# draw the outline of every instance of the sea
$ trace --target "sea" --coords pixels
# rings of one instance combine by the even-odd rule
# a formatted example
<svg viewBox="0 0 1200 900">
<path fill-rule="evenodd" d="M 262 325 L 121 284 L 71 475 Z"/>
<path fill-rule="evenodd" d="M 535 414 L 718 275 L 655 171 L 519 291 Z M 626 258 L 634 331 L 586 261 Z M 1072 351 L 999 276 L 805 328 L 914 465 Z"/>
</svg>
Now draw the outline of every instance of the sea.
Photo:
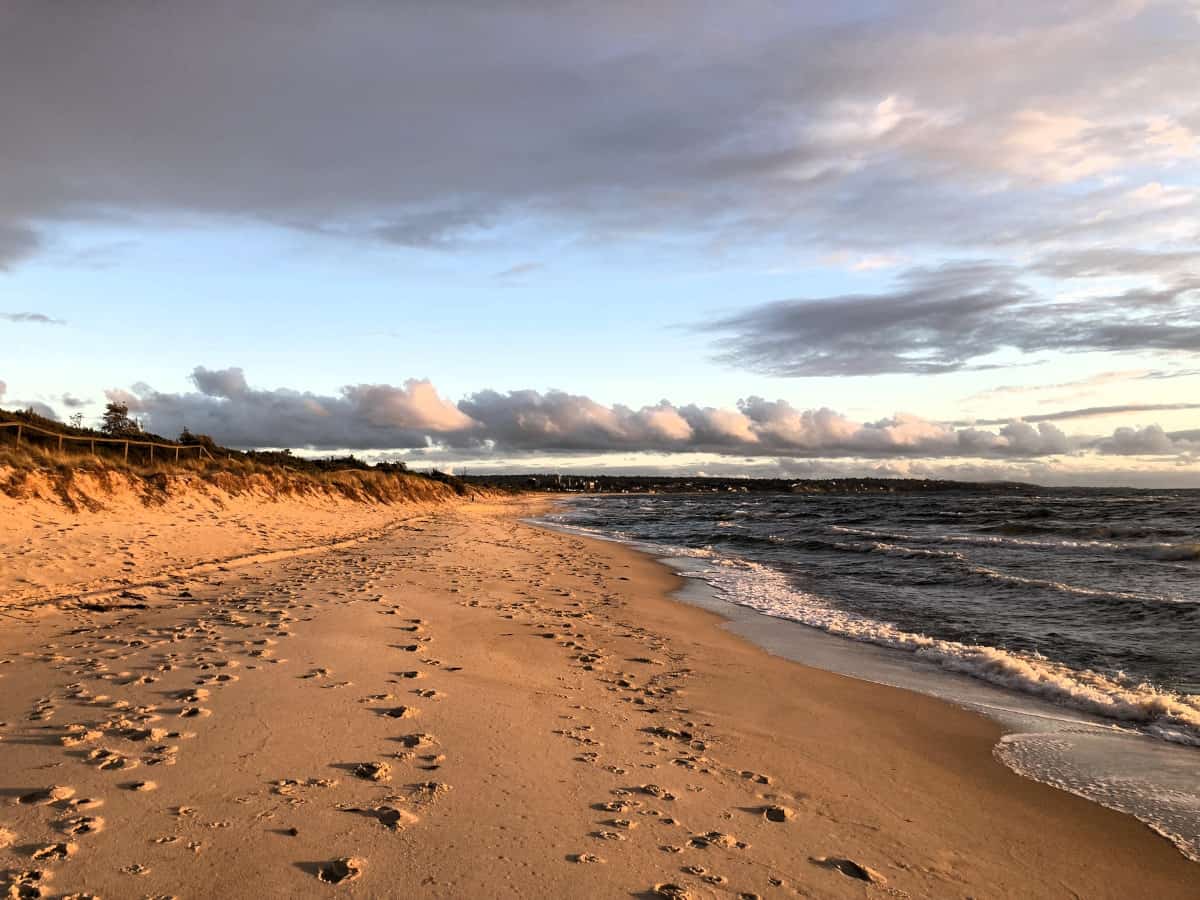
<svg viewBox="0 0 1200 900">
<path fill-rule="evenodd" d="M 991 716 L 1005 729 L 994 755 L 1021 774 L 1136 816 L 1200 863 L 1200 492 L 1091 489 L 880 493 L 735 493 L 578 495 L 539 520 L 544 526 L 628 543 L 669 563 L 689 580 L 680 597 L 724 614 L 733 630 L 773 652 L 830 671 L 930 694 Z"/>
</svg>

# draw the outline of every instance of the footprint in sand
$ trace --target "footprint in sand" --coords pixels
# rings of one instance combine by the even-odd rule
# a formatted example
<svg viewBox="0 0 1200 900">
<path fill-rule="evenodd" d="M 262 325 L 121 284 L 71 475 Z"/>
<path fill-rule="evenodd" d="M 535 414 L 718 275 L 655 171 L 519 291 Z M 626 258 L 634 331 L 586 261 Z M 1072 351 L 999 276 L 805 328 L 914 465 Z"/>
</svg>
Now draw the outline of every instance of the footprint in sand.
<svg viewBox="0 0 1200 900">
<path fill-rule="evenodd" d="M 601 840 L 612 841 L 624 841 L 627 839 L 625 835 L 621 833 L 612 831 L 598 831 L 592 833 L 591 836 Z"/>
<path fill-rule="evenodd" d="M 810 858 L 810 862 L 823 868 L 835 870 L 848 877 L 870 883 L 883 883 L 887 880 L 881 873 L 847 858 L 828 857 Z"/>
<path fill-rule="evenodd" d="M 94 729 L 90 729 L 82 725 L 71 725 L 67 726 L 67 733 L 60 737 L 61 744 L 66 747 L 72 747 L 98 740 L 103 736 L 102 732 Z"/>
<path fill-rule="evenodd" d="M 83 816 L 78 816 L 64 820 L 58 824 L 59 830 L 66 834 L 75 836 L 98 833 L 104 829 L 104 821 L 101 817 Z"/>
<path fill-rule="evenodd" d="M 436 739 L 433 735 L 425 733 L 414 733 L 396 738 L 403 746 L 410 749 L 414 749 L 432 746 L 436 743 Z"/>
<path fill-rule="evenodd" d="M 758 784 L 767 785 L 771 784 L 771 777 L 766 775 L 747 770 L 740 773 L 743 778 L 754 782 Z"/>
<path fill-rule="evenodd" d="M 40 861 L 57 861 L 69 858 L 77 852 L 78 846 L 71 842 L 60 842 L 43 846 L 31 852 L 31 858 Z"/>
<path fill-rule="evenodd" d="M 407 706 L 400 706 L 379 711 L 381 715 L 391 718 L 399 719 L 415 717 L 419 712 L 415 707 Z"/>
<path fill-rule="evenodd" d="M 57 786 L 36 790 L 19 796 L 17 802 L 22 805 L 47 805 L 51 803 L 68 800 L 75 795 L 75 789 L 68 786 Z"/>
<path fill-rule="evenodd" d="M 656 784 L 647 784 L 639 787 L 638 790 L 647 795 L 668 801 L 672 801 L 676 799 L 676 795 L 670 791 Z"/>
<path fill-rule="evenodd" d="M 637 801 L 621 799 L 595 804 L 594 808 L 603 811 L 618 813 L 632 810 L 642 805 Z"/>
<path fill-rule="evenodd" d="M 385 762 L 364 762 L 356 765 L 353 770 L 353 774 L 357 777 L 361 779 L 378 782 L 390 780 L 391 776 L 391 767 Z"/>
<path fill-rule="evenodd" d="M 749 845 L 728 834 L 714 831 L 699 835 L 695 835 L 690 839 L 689 844 L 696 849 L 706 849 L 710 847 L 721 847 L 727 849 L 746 849 Z"/>
<path fill-rule="evenodd" d="M 777 823 L 782 823 L 792 819 L 795 815 L 795 811 L 788 807 L 780 805 L 772 804 L 761 808 L 761 813 L 766 820 Z"/>
<path fill-rule="evenodd" d="M 139 762 L 115 751 L 105 748 L 96 748 L 87 754 L 87 759 L 92 762 L 101 770 L 126 770 L 136 768 Z"/>
<path fill-rule="evenodd" d="M 369 809 L 350 808 L 345 811 L 375 818 L 380 824 L 393 831 L 401 831 L 419 822 L 419 817 L 407 811 L 388 806 L 380 806 Z"/>
<path fill-rule="evenodd" d="M 32 869 L 28 870 L 15 870 L 7 872 L 8 888 L 5 896 L 17 900 L 32 900 L 43 896 L 42 889 L 52 877 L 53 873 L 46 870 Z"/>
<path fill-rule="evenodd" d="M 607 862 L 603 858 L 591 853 L 578 853 L 576 854 L 570 854 L 568 858 L 570 862 L 581 863 L 601 864 Z"/>
<path fill-rule="evenodd" d="M 432 781 L 428 781 L 410 785 L 411 789 L 421 798 L 432 799 L 443 795 L 447 793 L 451 790 L 451 786 L 444 783 Z"/>
<path fill-rule="evenodd" d="M 317 879 L 328 884 L 336 884 L 357 879 L 361 874 L 365 864 L 364 860 L 358 858 L 346 857 L 331 861 L 318 867 L 316 874 Z"/>
</svg>

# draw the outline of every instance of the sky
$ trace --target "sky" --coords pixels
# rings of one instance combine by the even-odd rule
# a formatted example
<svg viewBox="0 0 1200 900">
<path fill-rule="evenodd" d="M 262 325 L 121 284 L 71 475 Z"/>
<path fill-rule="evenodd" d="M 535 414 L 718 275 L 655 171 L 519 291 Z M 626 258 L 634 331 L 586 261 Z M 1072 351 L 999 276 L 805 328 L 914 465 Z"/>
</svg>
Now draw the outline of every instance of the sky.
<svg viewBox="0 0 1200 900">
<path fill-rule="evenodd" d="M 146 428 L 171 437 L 185 427 L 232 446 L 360 455 L 460 471 L 596 471 L 818 477 L 849 474 L 1200 487 L 1200 1 L 1117 0 L 788 3 L 631 2 L 299 0 L 4 0 L 0 11 L 0 406 L 95 421 L 109 400 L 126 403 Z"/>
</svg>

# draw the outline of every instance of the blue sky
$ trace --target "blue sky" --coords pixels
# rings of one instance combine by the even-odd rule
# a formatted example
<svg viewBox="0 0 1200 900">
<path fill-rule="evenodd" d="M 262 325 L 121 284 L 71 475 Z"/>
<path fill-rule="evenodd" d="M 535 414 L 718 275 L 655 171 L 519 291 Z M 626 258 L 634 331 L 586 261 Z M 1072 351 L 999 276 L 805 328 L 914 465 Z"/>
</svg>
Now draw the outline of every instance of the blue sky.
<svg viewBox="0 0 1200 900">
<path fill-rule="evenodd" d="M 921 474 L 1200 485 L 1200 251 L 1200 10 L 1189 0 L 990 4 L 841 4 L 834 13 L 764 3 L 560 5 L 295 4 L 63 4 L 11 3 L 0 15 L 0 104 L 0 385 L 0 404 L 95 417 L 109 397 L 127 401 L 148 427 L 167 434 L 186 425 L 238 445 L 357 452 L 474 469 L 616 467 L 692 471 Z"/>
</svg>

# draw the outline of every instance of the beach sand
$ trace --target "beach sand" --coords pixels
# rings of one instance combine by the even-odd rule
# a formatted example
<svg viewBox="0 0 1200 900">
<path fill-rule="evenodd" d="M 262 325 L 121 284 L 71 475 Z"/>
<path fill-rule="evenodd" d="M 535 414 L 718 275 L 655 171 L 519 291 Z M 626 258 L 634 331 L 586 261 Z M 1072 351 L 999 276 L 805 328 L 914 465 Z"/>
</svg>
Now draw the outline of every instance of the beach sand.
<svg viewBox="0 0 1200 900">
<path fill-rule="evenodd" d="M 991 756 L 999 729 L 988 720 L 930 698 L 822 672 L 771 656 L 722 629 L 719 617 L 669 598 L 679 581 L 666 567 L 625 547 L 522 525 L 532 500 L 363 509 L 357 520 L 333 512 L 290 525 L 288 503 L 260 514 L 241 510 L 243 530 L 164 528 L 172 510 L 150 510 L 118 535 L 104 528 L 104 513 L 79 513 L 72 533 L 43 542 L 31 529 L 44 510 L 14 525 L 19 506 L 5 507 L 0 633 L 0 867 L 14 896 L 181 897 L 866 897 L 1200 897 L 1200 869 L 1137 821 L 1012 774 Z M 123 573 L 115 542 L 135 551 L 135 573 Z M 92 610 L 67 599 L 74 588 L 90 591 Z M 9 566 L 20 547 L 20 573 Z"/>
</svg>

